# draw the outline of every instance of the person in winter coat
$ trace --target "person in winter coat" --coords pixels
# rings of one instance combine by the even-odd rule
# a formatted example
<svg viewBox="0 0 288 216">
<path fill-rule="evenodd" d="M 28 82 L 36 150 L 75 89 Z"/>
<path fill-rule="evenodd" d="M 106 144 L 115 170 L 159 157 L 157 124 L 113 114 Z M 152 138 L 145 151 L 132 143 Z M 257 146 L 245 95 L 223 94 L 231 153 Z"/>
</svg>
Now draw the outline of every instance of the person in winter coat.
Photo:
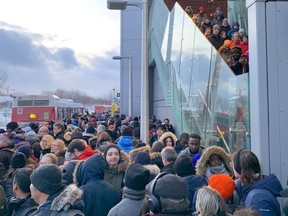
<svg viewBox="0 0 288 216">
<path fill-rule="evenodd" d="M 124 185 L 123 181 L 125 174 L 126 171 L 130 164 L 131 163 L 128 155 L 124 152 L 122 152 L 118 146 L 114 144 L 110 144 L 105 148 L 104 153 L 104 158 L 106 161 L 108 165 L 105 170 L 105 175 L 104 179 L 113 186 L 118 195 L 119 200 L 121 199 L 122 195 L 122 191 L 121 191 Z"/>
<path fill-rule="evenodd" d="M 176 143 L 178 139 L 177 138 L 172 132 L 164 132 L 159 139 L 159 141 L 163 142 L 165 146 L 170 146 L 174 147 L 174 146 Z"/>
<path fill-rule="evenodd" d="M 205 150 L 196 165 L 196 174 L 201 176 L 205 176 L 208 180 L 213 174 L 222 174 L 224 173 L 233 176 L 234 174 L 233 170 L 230 164 L 231 160 L 230 157 L 225 151 L 222 147 L 215 146 L 211 146 L 206 149 Z"/>
<path fill-rule="evenodd" d="M 73 139 L 69 145 L 68 144 L 67 152 L 71 154 L 71 158 L 75 160 L 85 160 L 89 158 L 91 156 L 95 154 L 98 154 L 98 151 L 96 150 L 92 150 L 92 148 L 88 145 L 87 144 L 85 140 L 79 139 Z"/>
<path fill-rule="evenodd" d="M 60 166 L 64 164 L 65 160 L 66 147 L 64 142 L 62 140 L 58 139 L 52 142 L 51 149 L 50 151 L 57 157 L 58 161 L 57 165 Z"/>
<path fill-rule="evenodd" d="M 74 173 L 74 183 L 78 186 L 83 190 L 82 201 L 83 199 L 85 205 L 84 214 L 88 216 L 103 216 L 107 215 L 110 209 L 116 205 L 119 201 L 117 194 L 112 185 L 107 182 L 104 178 L 105 169 L 107 164 L 101 155 L 93 155 L 85 161 L 82 161 L 77 164 Z"/>
<path fill-rule="evenodd" d="M 126 127 L 123 131 L 122 135 L 119 140 L 117 144 L 121 150 L 127 153 L 129 153 L 133 148 L 133 131 L 131 127 Z"/>
<path fill-rule="evenodd" d="M 30 177 L 33 171 L 32 169 L 28 168 L 19 168 L 21 169 L 17 169 L 14 173 L 13 182 L 13 192 L 15 196 L 11 199 L 9 203 L 9 207 L 12 212 L 12 216 L 27 216 L 31 215 L 34 211 L 36 211 L 38 205 L 35 202 L 31 197 L 30 187 L 31 181 L 30 182 Z"/>
<path fill-rule="evenodd" d="M 123 189 L 123 196 L 121 201 L 115 206 L 110 210 L 108 216 L 135 216 L 140 215 L 141 211 L 141 207 L 144 199 L 145 197 L 145 186 L 149 183 L 150 177 L 150 171 L 147 169 L 142 166 L 144 165 L 138 164 L 132 164 L 127 170 L 125 175 L 124 182 L 125 185 Z"/>
<path fill-rule="evenodd" d="M 72 184 L 65 188 L 62 184 L 62 174 L 60 169 L 56 165 L 50 164 L 49 164 L 38 167 L 36 170 L 35 169 L 30 177 L 31 184 L 30 187 L 31 193 L 31 197 L 39 206 L 35 212 L 30 215 L 31 216 L 63 215 L 68 216 L 84 216 L 84 214 L 82 213 L 84 205 L 81 199 L 82 191 L 76 186 Z"/>
<path fill-rule="evenodd" d="M 252 151 L 240 149 L 233 156 L 233 167 L 235 175 L 239 180 L 236 184 L 237 191 L 240 199 L 241 204 L 246 208 L 251 208 L 255 210 L 262 216 L 276 216 L 281 215 L 280 206 L 277 199 L 281 190 L 283 190 L 281 183 L 278 179 L 274 174 L 270 174 L 266 176 L 262 174 L 260 165 L 259 161 L 257 157 Z"/>
</svg>

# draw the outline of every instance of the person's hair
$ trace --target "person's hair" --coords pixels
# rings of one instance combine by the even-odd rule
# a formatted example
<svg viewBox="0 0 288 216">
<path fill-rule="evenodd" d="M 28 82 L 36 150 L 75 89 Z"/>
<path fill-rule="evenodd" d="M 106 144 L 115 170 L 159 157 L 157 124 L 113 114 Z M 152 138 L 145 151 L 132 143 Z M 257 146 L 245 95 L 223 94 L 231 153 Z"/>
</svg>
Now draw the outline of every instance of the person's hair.
<svg viewBox="0 0 288 216">
<path fill-rule="evenodd" d="M 180 135 L 179 141 L 180 139 L 180 141 L 184 138 L 185 140 L 186 138 L 188 142 L 188 140 L 189 134 L 185 132 L 181 134 Z"/>
<path fill-rule="evenodd" d="M 65 129 L 63 124 L 59 123 L 56 123 L 52 126 L 54 127 L 58 127 L 57 128 L 62 130 L 60 131 L 64 131 L 64 129 Z"/>
<path fill-rule="evenodd" d="M 18 186 L 20 190 L 24 193 L 30 193 L 30 183 L 31 185 L 30 177 L 31 173 L 32 175 L 33 170 L 29 168 L 19 168 L 21 169 L 16 169 L 13 174 L 14 176 L 14 181 Z"/>
<path fill-rule="evenodd" d="M 176 160 L 177 156 L 177 154 L 174 148 L 169 146 L 170 147 L 165 147 L 161 152 L 161 156 L 167 160 L 168 162 L 172 162 Z"/>
<path fill-rule="evenodd" d="M 236 210 L 233 214 L 233 216 L 260 216 L 260 214 L 256 211 L 249 208 L 243 208 Z"/>
<path fill-rule="evenodd" d="M 40 127 L 38 131 L 38 133 L 41 128 L 43 132 L 44 130 L 46 134 L 47 132 L 48 134 L 49 130 L 48 127 L 47 127 L 43 125 L 43 126 Z"/>
<path fill-rule="evenodd" d="M 55 141 L 58 145 L 58 147 L 56 151 L 56 152 L 53 153 L 56 155 L 61 152 L 65 150 L 66 152 L 66 147 L 64 141 L 60 140 L 61 139 L 57 139 L 52 142 L 54 143 Z"/>
<path fill-rule="evenodd" d="M 97 137 L 96 145 L 96 149 L 99 148 L 100 143 L 104 141 L 107 141 L 112 142 L 111 136 L 106 132 L 104 131 L 98 136 L 100 137 Z"/>
<path fill-rule="evenodd" d="M 175 144 L 173 137 L 169 136 L 166 137 L 166 139 L 165 137 L 163 141 L 165 146 L 166 146 L 166 142 L 168 138 L 170 138 L 172 142 L 172 146 L 176 145 Z"/>
<path fill-rule="evenodd" d="M 201 140 L 201 138 L 199 134 L 193 133 L 189 135 L 188 139 L 193 138 L 199 139 L 200 142 Z"/>
<path fill-rule="evenodd" d="M 167 120 L 170 124 L 170 120 L 167 118 L 166 117 L 163 121 L 163 122 Z"/>
<path fill-rule="evenodd" d="M 161 141 L 155 141 L 152 145 L 152 147 L 150 153 L 157 152 L 161 152 L 165 147 L 164 143 Z"/>
<path fill-rule="evenodd" d="M 97 127 L 97 129 L 96 130 L 98 134 L 99 132 L 97 130 L 99 127 L 102 131 L 106 131 L 106 126 L 101 124 L 100 123 Z"/>
<path fill-rule="evenodd" d="M 55 154 L 51 153 L 47 153 L 49 154 L 45 154 L 41 159 L 40 164 L 41 162 L 42 161 L 44 157 L 49 157 L 51 160 L 52 164 L 53 164 L 57 165 L 58 163 L 58 159 Z"/>
<path fill-rule="evenodd" d="M 51 145 L 54 140 L 53 136 L 52 136 L 48 134 L 49 135 L 45 135 L 42 137 L 43 138 L 41 139 L 46 141 L 46 148 L 51 148 Z M 43 150 L 44 148 L 44 147 L 41 141 L 40 144 L 40 145 Z"/>
<path fill-rule="evenodd" d="M 72 140 L 68 146 L 67 151 L 68 152 L 73 153 L 76 148 L 79 152 L 83 152 L 85 149 L 87 145 L 86 141 L 82 139 L 76 139 Z"/>
<path fill-rule="evenodd" d="M 162 212 L 173 212 L 177 213 L 178 212 L 182 212 L 187 211 L 188 208 L 189 210 L 190 201 L 187 199 L 182 199 L 178 200 L 176 199 L 172 199 L 160 197 L 161 206 L 162 208 Z"/>
<path fill-rule="evenodd" d="M 226 211 L 226 205 L 224 200 L 221 196 L 217 191 L 209 187 L 205 186 L 201 188 L 200 188 L 197 193 L 196 206 L 196 210 L 198 214 L 203 216 L 210 215 L 217 215 L 221 213 L 225 213 Z"/>
<path fill-rule="evenodd" d="M 243 185 L 248 185 L 252 183 L 261 179 L 261 169 L 259 161 L 257 157 L 252 151 L 248 150 L 239 150 L 238 154 L 239 154 L 237 158 L 236 154 L 237 156 L 237 151 L 233 156 L 234 168 L 236 163 L 240 163 L 241 173 L 238 173 L 241 175 L 240 180 Z M 239 162 L 235 160 L 240 160 Z"/>
</svg>

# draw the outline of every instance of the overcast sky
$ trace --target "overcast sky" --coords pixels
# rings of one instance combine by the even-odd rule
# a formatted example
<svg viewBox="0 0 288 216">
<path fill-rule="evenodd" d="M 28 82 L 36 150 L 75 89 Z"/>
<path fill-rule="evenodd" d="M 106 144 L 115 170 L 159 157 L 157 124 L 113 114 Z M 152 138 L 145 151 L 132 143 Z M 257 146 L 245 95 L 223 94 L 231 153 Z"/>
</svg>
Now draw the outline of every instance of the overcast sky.
<svg viewBox="0 0 288 216">
<path fill-rule="evenodd" d="M 112 56 L 119 55 L 120 49 L 120 12 L 108 10 L 106 6 L 106 0 L 8 0 L 0 0 L 0 71 L 6 71 L 9 77 L 6 86 L 18 92 L 24 92 L 28 94 L 34 93 L 38 94 L 45 90 L 55 90 L 58 88 L 80 90 L 91 96 L 96 97 L 105 96 L 112 92 L 113 86 L 120 86 L 119 61 L 113 61 Z"/>
</svg>

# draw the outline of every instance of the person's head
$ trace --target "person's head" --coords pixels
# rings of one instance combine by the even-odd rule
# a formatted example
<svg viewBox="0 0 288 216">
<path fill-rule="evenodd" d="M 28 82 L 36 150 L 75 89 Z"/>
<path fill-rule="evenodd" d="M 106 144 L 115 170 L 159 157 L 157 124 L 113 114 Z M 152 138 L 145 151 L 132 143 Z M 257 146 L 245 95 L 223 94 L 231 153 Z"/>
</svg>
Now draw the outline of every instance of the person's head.
<svg viewBox="0 0 288 216">
<path fill-rule="evenodd" d="M 200 14 L 204 13 L 204 7 L 202 6 L 199 7 L 199 12 Z"/>
<path fill-rule="evenodd" d="M 6 133 L 2 133 L 1 135 L 0 133 L 0 149 L 3 148 L 4 148 L 12 144 L 12 140 Z"/>
<path fill-rule="evenodd" d="M 206 27 L 205 30 L 204 35 L 207 37 L 211 36 L 211 28 L 210 27 Z"/>
<path fill-rule="evenodd" d="M 165 126 L 166 124 L 167 126 L 170 124 L 170 120 L 167 118 L 165 118 L 163 122 Z"/>
<path fill-rule="evenodd" d="M 150 171 L 143 166 L 143 165 L 136 163 L 134 163 L 129 166 L 125 174 L 124 181 L 124 185 L 128 188 L 135 190 L 145 190 L 145 186 L 149 183 L 150 177 Z"/>
<path fill-rule="evenodd" d="M 159 174 L 145 187 L 148 192 L 148 209 L 155 214 L 159 212 L 171 212 L 176 213 L 188 211 L 190 204 L 189 200 L 187 199 L 188 189 L 187 184 L 184 179 L 180 177 L 173 174 L 169 174 L 164 172 Z"/>
<path fill-rule="evenodd" d="M 220 213 L 226 212 L 226 205 L 224 200 L 217 191 L 209 187 L 205 186 L 198 190 L 196 201 L 196 210 L 198 214 L 203 215 L 220 215 Z"/>
<path fill-rule="evenodd" d="M 174 163 L 173 168 L 176 174 L 181 177 L 190 176 L 195 174 L 195 171 L 193 166 L 192 161 L 190 157 L 186 155 L 183 155 L 179 157 L 178 156 Z"/>
<path fill-rule="evenodd" d="M 165 166 L 175 161 L 177 157 L 177 154 L 174 148 L 170 146 L 165 147 L 161 152 L 162 160 L 162 161 L 164 165 Z"/>
<path fill-rule="evenodd" d="M 210 20 L 207 16 L 204 20 L 205 25 L 206 24 L 210 24 Z"/>
<path fill-rule="evenodd" d="M 97 134 L 103 131 L 104 133 L 106 130 L 106 126 L 102 124 L 99 124 L 97 127 L 96 132 L 97 130 Z"/>
<path fill-rule="evenodd" d="M 242 28 L 240 28 L 238 32 L 239 33 L 239 37 L 242 38 L 244 36 L 245 32 L 246 31 Z"/>
<path fill-rule="evenodd" d="M 189 135 L 188 144 L 189 148 L 191 153 L 197 153 L 199 152 L 201 137 L 197 134 L 192 133 L 192 134 Z"/>
<path fill-rule="evenodd" d="M 30 183 L 31 185 L 30 177 L 33 171 L 32 169 L 28 168 L 18 168 L 20 169 L 16 169 L 13 174 L 14 174 L 13 183 L 13 191 L 14 195 L 18 198 L 22 198 L 18 196 L 22 195 L 20 194 L 25 194 L 28 196 L 30 193 Z"/>
<path fill-rule="evenodd" d="M 73 140 L 72 140 L 69 144 L 67 148 L 67 152 L 71 154 L 71 158 L 74 159 L 78 159 L 78 157 L 82 154 L 85 149 L 87 145 L 86 141 L 82 139 L 75 139 Z"/>
<path fill-rule="evenodd" d="M 159 125 L 158 127 L 157 125 L 156 132 L 156 133 L 158 137 L 162 136 L 162 134 L 166 131 L 163 125 Z"/>
<path fill-rule="evenodd" d="M 49 154 L 45 154 L 44 157 L 43 155 L 40 161 L 40 166 L 47 164 L 53 164 L 57 165 L 58 163 L 58 158 L 52 153 L 47 153 Z"/>
<path fill-rule="evenodd" d="M 161 141 L 155 141 L 152 145 L 151 152 L 150 150 L 151 153 L 156 152 L 161 152 L 165 147 L 164 143 Z"/>
<path fill-rule="evenodd" d="M 221 157 L 220 156 L 216 154 L 213 154 L 209 157 L 208 164 L 211 168 L 212 167 L 220 166 L 223 162 Z"/>
<path fill-rule="evenodd" d="M 55 135 L 59 133 L 64 131 L 64 127 L 63 124 L 59 123 L 55 123 L 53 126 L 53 132 Z"/>
<path fill-rule="evenodd" d="M 9 122 L 6 126 L 6 132 L 10 137 L 10 134 L 18 128 L 19 128 L 19 126 L 17 122 Z"/>
<path fill-rule="evenodd" d="M 50 149 L 53 141 L 54 141 L 54 138 L 50 135 L 44 135 L 41 140 L 40 143 L 41 148 L 44 149 Z"/>
<path fill-rule="evenodd" d="M 107 145 L 104 151 L 104 157 L 106 161 L 110 167 L 114 167 L 118 165 L 120 160 L 120 153 L 121 155 L 120 149 L 117 145 L 113 144 L 109 144 L 108 147 Z"/>
<path fill-rule="evenodd" d="M 227 174 L 214 174 L 208 179 L 209 185 L 209 186 L 217 191 L 221 196 L 224 200 L 230 200 L 228 199 L 232 196 L 236 186 L 234 181 L 231 176 L 230 176 Z"/>
<path fill-rule="evenodd" d="M 240 180 L 243 185 L 248 185 L 261 179 L 261 169 L 259 161 L 257 157 L 252 151 L 240 149 L 241 150 L 239 150 L 233 154 L 233 169 L 236 177 L 239 176 Z"/>
<path fill-rule="evenodd" d="M 239 32 L 238 34 L 238 32 L 234 32 L 232 36 L 232 39 L 235 45 L 236 44 L 240 42 Z"/>
<path fill-rule="evenodd" d="M 248 36 L 247 35 L 243 35 L 243 42 L 244 44 L 248 44 Z"/>
<path fill-rule="evenodd" d="M 57 139 L 53 141 L 51 145 L 51 153 L 58 154 L 58 153 L 66 150 L 66 147 L 64 141 L 60 140 L 61 139 Z"/>
<path fill-rule="evenodd" d="M 232 25 L 232 29 L 235 31 L 238 31 L 239 29 L 239 23 L 238 22 L 234 22 Z"/>
<path fill-rule="evenodd" d="M 183 148 L 187 147 L 188 145 L 189 134 L 187 133 L 183 133 L 180 135 L 179 142 L 180 146 Z"/>
<path fill-rule="evenodd" d="M 229 22 L 227 18 L 224 18 L 222 22 L 223 27 L 224 26 L 228 26 L 229 24 Z"/>
<path fill-rule="evenodd" d="M 214 24 L 216 25 L 213 25 L 213 34 L 215 35 L 219 35 L 220 31 L 220 26 L 218 24 Z"/>
<path fill-rule="evenodd" d="M 133 131 L 131 127 L 127 126 L 129 127 L 126 127 L 123 131 L 122 135 L 125 136 L 132 136 L 133 135 Z"/>
<path fill-rule="evenodd" d="M 63 188 L 62 181 L 62 173 L 61 171 L 56 165 L 52 164 L 47 164 L 42 166 L 41 166 L 34 170 L 31 176 L 30 175 L 31 185 L 30 184 L 31 197 L 35 202 L 39 204 L 39 205 L 46 201 L 48 197 Z"/>
</svg>

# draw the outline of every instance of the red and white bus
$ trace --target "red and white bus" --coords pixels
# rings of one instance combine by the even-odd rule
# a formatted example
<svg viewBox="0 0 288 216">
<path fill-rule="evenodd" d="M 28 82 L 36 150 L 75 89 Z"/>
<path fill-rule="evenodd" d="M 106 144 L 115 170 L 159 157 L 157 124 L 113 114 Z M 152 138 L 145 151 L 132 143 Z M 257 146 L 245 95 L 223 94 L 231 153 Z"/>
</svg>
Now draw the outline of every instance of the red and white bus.
<svg viewBox="0 0 288 216">
<path fill-rule="evenodd" d="M 26 95 L 22 96 L 16 96 L 12 103 L 12 118 L 11 116 L 12 121 L 20 122 L 38 122 L 51 121 L 49 120 L 56 121 L 54 122 L 63 120 L 67 118 L 71 118 L 74 113 L 83 113 L 84 108 L 81 103 L 76 103 L 69 99 L 61 99 L 57 96 L 53 95 Z"/>
</svg>

